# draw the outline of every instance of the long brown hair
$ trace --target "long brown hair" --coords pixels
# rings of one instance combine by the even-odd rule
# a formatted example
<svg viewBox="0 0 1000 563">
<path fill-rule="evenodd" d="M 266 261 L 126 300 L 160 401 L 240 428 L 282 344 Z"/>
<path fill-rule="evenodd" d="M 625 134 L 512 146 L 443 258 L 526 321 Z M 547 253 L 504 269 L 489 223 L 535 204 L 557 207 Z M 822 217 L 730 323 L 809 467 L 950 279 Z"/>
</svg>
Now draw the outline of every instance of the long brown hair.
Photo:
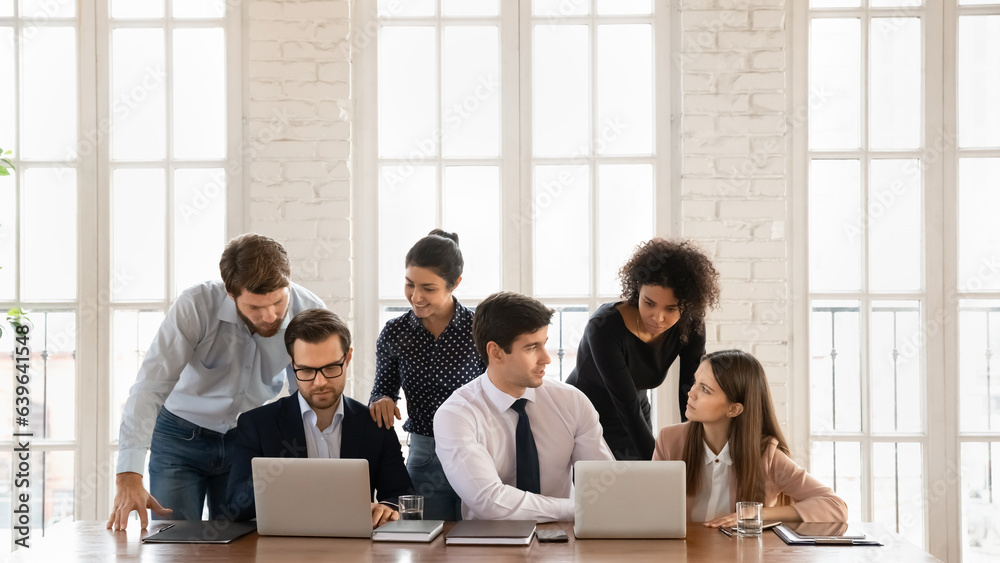
<svg viewBox="0 0 1000 563">
<path fill-rule="evenodd" d="M 715 378 L 730 403 L 742 403 L 744 411 L 731 419 L 728 440 L 736 481 L 736 500 L 765 502 L 765 475 L 763 455 L 772 439 L 777 440 L 779 450 L 790 456 L 788 447 L 777 421 L 764 369 L 756 358 L 750 354 L 739 350 L 725 350 L 708 354 L 701 360 L 709 363 Z M 690 421 L 683 453 L 687 474 L 687 494 L 693 496 L 699 492 L 700 474 L 704 461 L 704 428 L 701 422 Z"/>
</svg>

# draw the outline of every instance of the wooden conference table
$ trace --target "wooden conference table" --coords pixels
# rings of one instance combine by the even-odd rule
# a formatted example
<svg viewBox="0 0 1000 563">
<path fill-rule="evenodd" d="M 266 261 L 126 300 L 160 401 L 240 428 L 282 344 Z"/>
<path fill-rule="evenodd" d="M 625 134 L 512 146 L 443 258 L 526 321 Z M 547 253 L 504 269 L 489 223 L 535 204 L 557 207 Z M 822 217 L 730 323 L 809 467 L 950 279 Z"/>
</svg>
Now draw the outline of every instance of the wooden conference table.
<svg viewBox="0 0 1000 563">
<path fill-rule="evenodd" d="M 569 543 L 539 543 L 536 538 L 529 546 L 445 546 L 444 537 L 453 524 L 445 523 L 445 532 L 429 544 L 380 542 L 358 539 L 263 537 L 253 533 L 227 545 L 187 544 L 142 544 L 139 540 L 147 534 L 131 526 L 126 532 L 106 531 L 106 521 L 75 521 L 52 527 L 44 538 L 32 538 L 31 547 L 14 552 L 10 561 L 107 561 L 181 562 L 224 561 L 288 562 L 310 560 L 430 562 L 471 561 L 482 563 L 502 561 L 542 561 L 549 563 L 568 561 L 626 561 L 759 562 L 856 562 L 869 561 L 911 563 L 940 561 L 877 523 L 859 523 L 861 528 L 882 541 L 883 547 L 865 546 L 788 546 L 769 530 L 759 538 L 731 538 L 699 524 L 689 524 L 687 540 L 575 540 L 572 523 L 539 524 L 539 529 L 565 529 L 570 537 Z M 163 523 L 159 521 L 149 526 L 156 531 Z"/>
</svg>

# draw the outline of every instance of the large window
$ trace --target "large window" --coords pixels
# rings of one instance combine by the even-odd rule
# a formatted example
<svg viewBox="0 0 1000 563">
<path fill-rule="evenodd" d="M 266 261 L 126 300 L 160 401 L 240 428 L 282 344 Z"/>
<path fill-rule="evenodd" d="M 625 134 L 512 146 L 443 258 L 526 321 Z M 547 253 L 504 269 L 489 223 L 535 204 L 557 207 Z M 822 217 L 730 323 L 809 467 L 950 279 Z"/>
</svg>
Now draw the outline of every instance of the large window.
<svg viewBox="0 0 1000 563">
<path fill-rule="evenodd" d="M 1000 392 L 995 383 L 999 286 L 997 261 L 1000 236 L 993 210 L 1000 208 L 1000 133 L 1000 4 L 994 1 L 812 0 L 803 22 L 808 28 L 808 78 L 799 82 L 808 91 L 808 161 L 810 419 L 813 473 L 833 485 L 850 505 L 852 519 L 877 521 L 948 560 L 983 561 L 1000 557 L 1000 503 L 994 491 L 1000 416 Z M 948 504 L 960 497 L 960 507 Z"/>
<path fill-rule="evenodd" d="M 37 534 L 59 521 L 73 517 L 75 509 L 75 480 L 87 438 L 78 426 L 77 397 L 81 369 L 76 334 L 79 307 L 84 297 L 79 290 L 78 267 L 78 201 L 85 179 L 82 172 L 93 161 L 78 147 L 80 76 L 78 65 L 80 29 L 77 20 L 77 6 L 72 1 L 46 7 L 34 2 L 0 2 L 0 148 L 11 151 L 16 171 L 0 180 L 0 310 L 19 305 L 30 309 L 34 327 L 28 335 L 30 372 L 30 414 L 26 424 L 14 418 L 14 332 L 6 325 L 0 345 L 0 405 L 0 499 L 0 541 L 5 552 L 14 547 L 11 499 L 19 492 L 29 494 L 30 526 Z M 13 454 L 16 443 L 29 442 L 30 486 L 18 487 L 19 460 Z"/>
<path fill-rule="evenodd" d="M 377 29 L 377 53 L 361 53 L 377 71 L 361 82 L 377 94 L 377 105 L 360 114 L 373 120 L 359 129 L 363 164 L 358 185 L 377 194 L 364 204 L 378 227 L 361 227 L 360 241 L 369 233 L 379 259 L 361 275 L 378 282 L 370 293 L 359 287 L 359 302 L 379 310 L 379 325 L 359 318 L 359 329 L 371 350 L 381 323 L 408 310 L 403 294 L 404 255 L 410 246 L 434 227 L 458 232 L 466 261 L 465 276 L 455 295 L 469 307 L 500 288 L 534 295 L 558 311 L 548 337 L 553 363 L 548 375 L 563 379 L 573 370 L 577 345 L 589 315 L 602 303 L 615 300 L 621 291 L 614 274 L 636 244 L 656 234 L 668 234 L 669 200 L 669 107 L 667 2 L 445 1 L 381 2 L 367 29 Z M 378 131 L 369 139 L 364 131 Z M 378 170 L 369 178 L 364 170 Z"/>
<path fill-rule="evenodd" d="M 193 283 L 218 276 L 217 263 L 235 207 L 231 203 L 239 156 L 231 148 L 240 138 L 238 97 L 239 11 L 227 11 L 222 3 L 165 0 L 160 2 L 7 0 L 0 5 L 0 146 L 12 151 L 16 172 L 0 179 L 0 309 L 24 308 L 33 326 L 30 335 L 30 425 L 18 430 L 31 432 L 31 531 L 35 536 L 62 519 L 107 517 L 113 492 L 117 435 L 122 406 L 144 352 L 166 309 L 180 290 Z M 0 421 L 0 534 L 3 550 L 15 547 L 9 517 L 15 496 L 13 414 L 4 408 Z M 6 329 L 0 344 L 0 373 L 14 373 L 12 333 Z M 5 376 L 0 384 L 0 403 L 13 405 L 13 379 Z"/>
</svg>

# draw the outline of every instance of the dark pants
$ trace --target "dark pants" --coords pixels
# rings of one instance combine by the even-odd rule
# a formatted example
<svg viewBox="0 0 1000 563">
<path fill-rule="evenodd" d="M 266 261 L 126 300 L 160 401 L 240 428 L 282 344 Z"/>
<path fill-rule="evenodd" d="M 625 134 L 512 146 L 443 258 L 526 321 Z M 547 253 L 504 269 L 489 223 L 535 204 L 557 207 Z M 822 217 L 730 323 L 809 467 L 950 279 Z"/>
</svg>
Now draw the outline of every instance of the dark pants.
<svg viewBox="0 0 1000 563">
<path fill-rule="evenodd" d="M 206 429 L 185 420 L 162 408 L 157 418 L 152 436 L 149 465 L 150 493 L 165 508 L 173 509 L 173 513 L 165 518 L 176 520 L 202 520 L 207 495 L 210 519 L 226 517 L 225 507 L 229 475 L 235 441 L 235 429 L 225 434 Z"/>
</svg>

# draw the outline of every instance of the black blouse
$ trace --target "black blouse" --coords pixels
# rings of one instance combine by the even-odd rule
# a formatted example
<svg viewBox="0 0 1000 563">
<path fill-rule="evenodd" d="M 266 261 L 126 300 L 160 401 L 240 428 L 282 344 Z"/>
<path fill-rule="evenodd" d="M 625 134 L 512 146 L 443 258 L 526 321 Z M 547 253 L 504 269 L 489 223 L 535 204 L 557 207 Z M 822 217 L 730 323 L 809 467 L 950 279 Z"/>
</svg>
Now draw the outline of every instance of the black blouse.
<svg viewBox="0 0 1000 563">
<path fill-rule="evenodd" d="M 652 343 L 646 343 L 629 331 L 617 307 L 618 303 L 609 303 L 601 306 L 589 320 L 579 345 L 576 366 L 566 381 L 577 387 L 589 397 L 600 415 L 606 441 L 618 459 L 651 459 L 655 441 L 651 426 L 648 400 L 644 391 L 658 387 L 664 382 L 669 366 L 680 356 L 679 405 L 682 419 L 686 420 L 685 414 L 688 392 L 694 383 L 694 374 L 705 351 L 705 336 L 692 328 L 686 344 L 680 342 L 681 328 L 677 323 Z"/>
</svg>

